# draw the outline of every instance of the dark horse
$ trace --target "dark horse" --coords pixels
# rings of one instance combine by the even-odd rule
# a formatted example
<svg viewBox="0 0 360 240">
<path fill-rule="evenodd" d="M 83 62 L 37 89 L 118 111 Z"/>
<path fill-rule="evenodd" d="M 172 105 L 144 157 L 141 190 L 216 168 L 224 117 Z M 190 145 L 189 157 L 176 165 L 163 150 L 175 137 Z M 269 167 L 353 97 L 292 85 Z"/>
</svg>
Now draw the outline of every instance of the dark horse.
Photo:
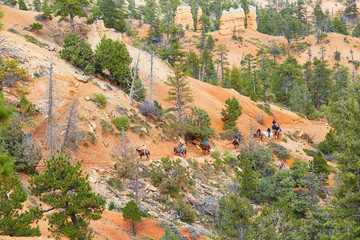
<svg viewBox="0 0 360 240">
<path fill-rule="evenodd" d="M 276 129 L 276 124 L 272 124 L 272 129 L 274 134 Z"/>
<path fill-rule="evenodd" d="M 200 148 L 204 151 L 206 152 L 207 150 L 210 154 L 210 149 L 211 149 L 210 145 L 200 144 Z"/>
<path fill-rule="evenodd" d="M 177 155 L 183 154 L 181 155 L 186 156 L 187 152 L 187 149 L 186 148 L 182 148 L 182 149 L 179 147 L 174 147 L 174 151 L 175 155 L 179 154 Z"/>
<path fill-rule="evenodd" d="M 235 149 L 239 147 L 240 145 L 240 143 L 238 139 L 237 138 L 233 140 L 232 143 L 233 144 Z"/>
<path fill-rule="evenodd" d="M 143 156 L 146 156 L 149 161 L 150 153 L 147 149 L 145 154 L 144 155 L 144 150 L 140 149 L 136 149 L 136 150 L 139 154 L 139 155 L 141 158 L 141 160 Z"/>
<path fill-rule="evenodd" d="M 281 128 L 277 130 L 276 129 L 274 135 L 278 140 L 281 136 L 282 129 Z"/>
</svg>

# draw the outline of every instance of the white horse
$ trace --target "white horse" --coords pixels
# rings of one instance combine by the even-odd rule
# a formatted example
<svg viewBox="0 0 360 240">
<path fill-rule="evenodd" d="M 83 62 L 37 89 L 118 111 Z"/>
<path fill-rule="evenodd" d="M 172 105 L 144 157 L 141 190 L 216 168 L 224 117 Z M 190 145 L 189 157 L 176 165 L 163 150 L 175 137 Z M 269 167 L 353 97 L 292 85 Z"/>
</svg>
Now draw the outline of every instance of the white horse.
<svg viewBox="0 0 360 240">
<path fill-rule="evenodd" d="M 268 138 L 272 138 L 273 134 L 271 131 L 270 134 L 266 131 L 262 131 L 262 133 L 264 136 L 264 137 Z"/>
</svg>

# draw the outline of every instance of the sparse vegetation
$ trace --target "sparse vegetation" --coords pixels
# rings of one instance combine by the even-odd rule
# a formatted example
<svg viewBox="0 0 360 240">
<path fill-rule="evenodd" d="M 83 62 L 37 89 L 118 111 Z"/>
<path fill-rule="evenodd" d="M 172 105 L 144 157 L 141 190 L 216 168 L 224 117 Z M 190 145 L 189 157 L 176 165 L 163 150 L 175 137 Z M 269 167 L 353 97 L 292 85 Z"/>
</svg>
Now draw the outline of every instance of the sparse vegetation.
<svg viewBox="0 0 360 240">
<path fill-rule="evenodd" d="M 104 109 L 106 107 L 107 103 L 107 99 L 105 95 L 101 93 L 94 93 L 91 97 L 92 100 L 94 101 L 96 106 L 102 109 Z"/>
<path fill-rule="evenodd" d="M 126 131 L 129 127 L 130 123 L 128 117 L 124 116 L 118 116 L 120 117 L 116 117 L 112 119 L 112 122 L 119 131 Z"/>
</svg>

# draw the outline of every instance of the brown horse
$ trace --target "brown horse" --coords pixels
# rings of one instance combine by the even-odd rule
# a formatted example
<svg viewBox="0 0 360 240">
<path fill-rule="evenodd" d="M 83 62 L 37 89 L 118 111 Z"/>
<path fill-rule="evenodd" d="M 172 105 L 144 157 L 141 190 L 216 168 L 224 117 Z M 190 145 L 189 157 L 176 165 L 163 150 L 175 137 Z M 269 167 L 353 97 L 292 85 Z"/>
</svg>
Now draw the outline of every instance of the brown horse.
<svg viewBox="0 0 360 240">
<path fill-rule="evenodd" d="M 148 150 L 146 150 L 145 154 L 143 149 L 136 149 L 136 150 L 139 154 L 140 158 L 142 159 L 143 156 L 147 156 L 146 157 L 149 161 L 150 153 Z"/>
<path fill-rule="evenodd" d="M 207 150 L 210 154 L 210 149 L 211 149 L 210 145 L 200 144 L 200 148 L 204 151 L 205 151 L 205 154 Z"/>
<path fill-rule="evenodd" d="M 276 129 L 276 124 L 272 124 L 272 129 L 274 134 Z"/>
<path fill-rule="evenodd" d="M 274 134 L 275 138 L 279 139 L 280 138 L 281 138 L 282 133 L 281 135 L 282 130 L 281 127 L 278 131 L 277 129 Z"/>
<path fill-rule="evenodd" d="M 264 136 L 264 134 L 260 132 L 260 134 L 254 133 L 253 136 L 254 138 L 258 138 L 259 140 L 263 140 Z"/>
</svg>

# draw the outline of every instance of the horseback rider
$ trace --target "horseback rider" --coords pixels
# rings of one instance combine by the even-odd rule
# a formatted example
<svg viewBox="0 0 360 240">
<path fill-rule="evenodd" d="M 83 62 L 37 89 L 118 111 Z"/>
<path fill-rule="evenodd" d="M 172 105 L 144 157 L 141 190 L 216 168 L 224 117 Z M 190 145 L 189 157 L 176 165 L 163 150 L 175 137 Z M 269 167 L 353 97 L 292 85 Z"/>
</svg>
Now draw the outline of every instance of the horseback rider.
<svg viewBox="0 0 360 240">
<path fill-rule="evenodd" d="M 145 143 L 143 143 L 142 148 L 144 155 L 145 157 L 146 155 L 147 149 Z"/>
<path fill-rule="evenodd" d="M 258 128 L 256 133 L 258 138 L 259 137 L 261 136 L 261 132 L 260 128 Z"/>
<path fill-rule="evenodd" d="M 180 147 L 181 152 L 183 152 L 183 148 L 184 144 L 182 140 L 180 140 L 179 149 Z"/>
<path fill-rule="evenodd" d="M 273 125 L 276 124 L 276 120 L 274 118 L 272 122 Z"/>
<path fill-rule="evenodd" d="M 240 130 L 239 131 L 237 135 L 238 139 L 241 140 L 242 136 Z"/>
<path fill-rule="evenodd" d="M 268 134 L 268 137 L 270 137 L 271 130 L 269 126 L 267 130 Z"/>
<path fill-rule="evenodd" d="M 209 145 L 208 141 L 207 139 L 204 143 L 206 147 Z"/>
</svg>

